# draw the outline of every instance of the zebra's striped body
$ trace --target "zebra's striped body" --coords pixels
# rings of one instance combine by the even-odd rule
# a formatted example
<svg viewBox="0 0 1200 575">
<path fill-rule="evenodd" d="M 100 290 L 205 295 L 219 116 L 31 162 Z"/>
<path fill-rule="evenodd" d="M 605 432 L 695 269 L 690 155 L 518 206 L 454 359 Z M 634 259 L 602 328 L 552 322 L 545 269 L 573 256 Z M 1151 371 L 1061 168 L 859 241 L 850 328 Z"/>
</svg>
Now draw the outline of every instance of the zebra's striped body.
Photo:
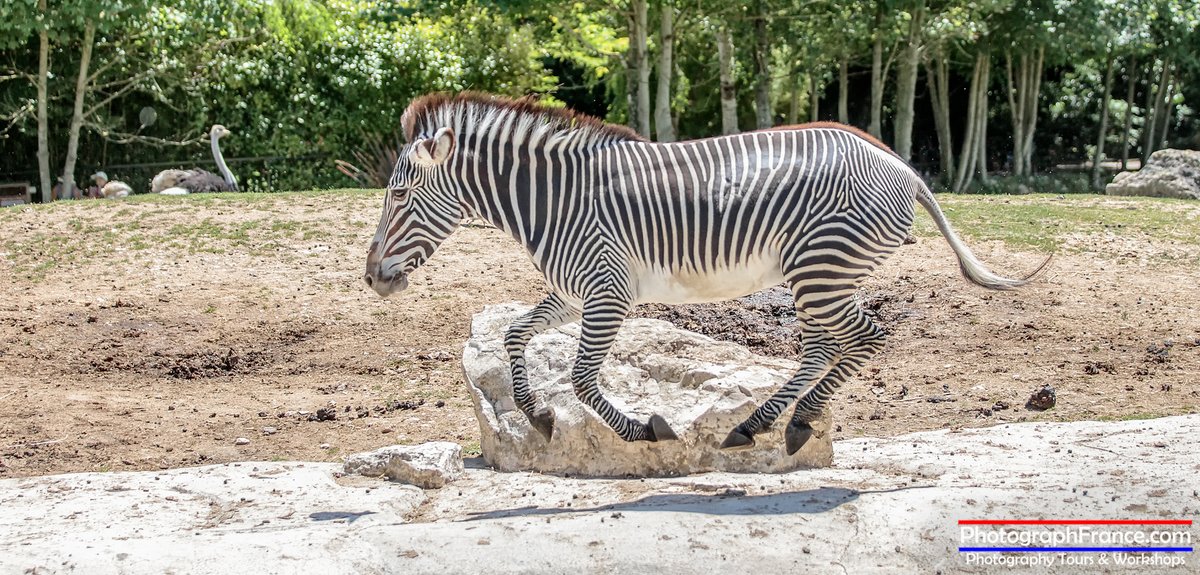
<svg viewBox="0 0 1200 575">
<path fill-rule="evenodd" d="M 1000 289 L 1024 283 L 991 275 L 959 241 L 919 177 L 888 149 L 847 128 L 832 126 L 772 130 L 673 144 L 651 144 L 618 127 L 524 102 L 467 95 L 455 97 L 431 96 L 414 103 L 405 114 L 405 132 L 411 144 L 401 154 L 367 263 L 367 280 L 382 296 L 405 287 L 407 278 L 468 215 L 482 217 L 524 244 L 553 293 L 510 327 L 506 341 L 511 359 L 515 401 L 544 435 L 551 436 L 554 414 L 537 408 L 526 379 L 523 349 L 536 332 L 583 318 L 580 348 L 572 375 L 576 393 L 626 440 L 661 440 L 675 437 L 660 416 L 645 424 L 628 419 L 605 400 L 597 387 L 598 370 L 628 311 L 640 302 L 683 303 L 732 299 L 784 281 L 794 292 L 804 345 L 801 371 L 727 437 L 724 447 L 746 447 L 794 401 L 796 407 L 787 434 L 789 454 L 800 447 L 830 394 L 882 347 L 883 333 L 861 312 L 852 295 L 863 279 L 904 241 L 912 222 L 914 198 L 931 212 L 959 256 L 964 275 L 983 286 Z"/>
</svg>

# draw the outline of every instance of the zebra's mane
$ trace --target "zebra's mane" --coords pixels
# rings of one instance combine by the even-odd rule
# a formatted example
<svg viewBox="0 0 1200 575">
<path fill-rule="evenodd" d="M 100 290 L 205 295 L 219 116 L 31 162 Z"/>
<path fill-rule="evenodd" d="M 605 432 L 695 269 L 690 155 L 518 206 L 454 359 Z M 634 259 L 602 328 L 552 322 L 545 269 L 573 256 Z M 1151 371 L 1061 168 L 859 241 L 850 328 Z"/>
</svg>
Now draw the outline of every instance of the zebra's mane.
<svg viewBox="0 0 1200 575">
<path fill-rule="evenodd" d="M 411 142 L 420 137 L 430 137 L 440 127 L 453 127 L 460 138 L 472 134 L 528 140 L 535 139 L 540 140 L 553 136 L 567 137 L 574 144 L 583 146 L 621 141 L 645 141 L 645 139 L 626 126 L 608 123 L 594 117 L 565 108 L 553 108 L 540 103 L 534 95 L 516 99 L 484 93 L 467 91 L 456 94 L 434 93 L 419 97 L 411 103 L 402 115 L 401 124 L 406 141 Z"/>
</svg>

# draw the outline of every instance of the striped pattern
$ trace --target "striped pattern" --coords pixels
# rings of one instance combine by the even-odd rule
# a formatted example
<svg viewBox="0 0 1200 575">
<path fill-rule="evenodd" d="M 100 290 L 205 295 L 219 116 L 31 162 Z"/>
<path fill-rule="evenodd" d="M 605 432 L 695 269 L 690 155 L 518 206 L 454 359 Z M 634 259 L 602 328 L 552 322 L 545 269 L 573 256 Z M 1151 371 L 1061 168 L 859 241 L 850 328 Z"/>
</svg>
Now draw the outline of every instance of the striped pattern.
<svg viewBox="0 0 1200 575">
<path fill-rule="evenodd" d="M 732 432 L 727 447 L 745 446 L 794 404 L 788 436 L 802 443 L 832 392 L 883 347 L 884 335 L 853 299 L 857 286 L 905 240 L 914 217 L 913 199 L 929 210 L 956 252 L 965 276 L 986 288 L 1005 289 L 1025 282 L 998 277 L 982 266 L 956 236 L 921 179 L 888 149 L 847 127 L 825 125 L 764 131 L 674 144 L 647 143 L 625 129 L 563 111 L 545 109 L 525 100 L 514 101 L 478 95 L 428 97 L 411 105 L 403 121 L 410 144 L 401 154 L 368 259 L 367 280 L 383 295 L 404 287 L 408 273 L 423 263 L 465 217 L 482 217 L 524 245 L 553 293 L 510 327 L 505 343 L 511 360 L 515 401 L 547 437 L 554 421 L 529 391 L 523 347 L 537 332 L 582 318 L 582 336 L 572 378 L 577 395 L 626 440 L 656 440 L 667 431 L 630 419 L 610 405 L 597 387 L 599 368 L 632 306 L 644 302 L 678 303 L 714 301 L 738 297 L 783 281 L 792 288 L 803 329 L 804 356 L 797 374 Z"/>
</svg>

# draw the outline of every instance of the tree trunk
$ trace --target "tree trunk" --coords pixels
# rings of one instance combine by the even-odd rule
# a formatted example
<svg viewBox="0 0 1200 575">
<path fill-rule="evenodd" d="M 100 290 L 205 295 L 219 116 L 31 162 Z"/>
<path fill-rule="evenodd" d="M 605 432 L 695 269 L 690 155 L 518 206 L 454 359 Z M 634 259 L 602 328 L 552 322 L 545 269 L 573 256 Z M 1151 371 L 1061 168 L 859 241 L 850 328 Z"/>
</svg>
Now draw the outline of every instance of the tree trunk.
<svg viewBox="0 0 1200 575">
<path fill-rule="evenodd" d="M 1091 179 L 1092 188 L 1096 190 L 1102 190 L 1101 175 L 1101 163 L 1104 158 L 1104 148 L 1108 128 L 1110 96 L 1112 87 L 1114 66 L 1112 54 L 1109 53 L 1106 59 L 1106 64 L 1101 105 L 1099 134 L 1092 164 Z"/>
<path fill-rule="evenodd" d="M 37 154 L 40 184 L 39 189 L 39 194 L 42 201 L 47 202 L 53 201 L 53 188 L 51 181 L 49 158 L 48 133 L 48 117 L 47 104 L 48 100 L 47 87 L 49 71 L 49 45 L 48 32 L 45 27 L 47 22 L 41 22 L 39 36 L 39 70 L 37 82 L 37 141 L 38 145 Z M 38 7 L 43 17 L 47 15 L 47 0 L 39 0 Z"/>
<path fill-rule="evenodd" d="M 930 94 L 938 142 L 941 177 L 944 183 L 949 186 L 953 186 L 955 182 L 955 164 L 950 124 L 949 96 L 948 83 L 949 67 L 945 57 L 938 53 L 925 61 L 927 86 Z M 968 119 L 969 125 L 974 116 L 974 112 L 969 103 Z M 973 91 L 969 100 L 974 97 Z"/>
<path fill-rule="evenodd" d="M 1027 108 L 1024 114 L 1025 125 L 1024 130 L 1025 141 L 1023 145 L 1024 159 L 1023 157 L 1025 175 L 1033 175 L 1032 161 L 1033 144 L 1038 114 L 1038 102 L 1042 77 L 1042 71 L 1044 62 L 1045 46 L 1038 48 L 1036 58 L 1032 58 L 1028 68 L 1026 103 Z"/>
<path fill-rule="evenodd" d="M 1032 171 L 1032 153 L 1033 141 L 1036 125 L 1041 78 L 1041 72 L 1044 61 L 1044 47 L 1039 47 L 1035 54 L 1024 53 L 1020 54 L 1015 79 L 1013 71 L 1013 59 L 1010 51 L 1006 56 L 1007 95 L 1012 116 L 1013 131 L 1012 174 L 1018 176 L 1030 175 Z"/>
<path fill-rule="evenodd" d="M 912 15 L 907 42 L 898 66 L 894 143 L 893 147 L 896 153 L 906 161 L 912 158 L 912 134 L 914 115 L 914 102 L 920 62 L 920 39 L 924 16 L 924 0 L 918 0 L 915 10 Z"/>
<path fill-rule="evenodd" d="M 650 73 L 649 56 L 647 48 L 647 31 L 648 9 L 647 0 L 632 0 L 632 13 L 630 23 L 630 57 L 635 77 L 629 81 L 636 81 L 635 102 L 635 109 L 630 114 L 635 120 L 636 131 L 647 138 L 651 136 L 650 81 Z"/>
<path fill-rule="evenodd" d="M 660 47 L 655 112 L 655 128 L 658 142 L 673 142 L 676 138 L 672 122 L 671 107 L 671 81 L 673 72 L 674 8 L 666 2 L 661 2 L 661 19 L 659 43 Z"/>
<path fill-rule="evenodd" d="M 981 63 L 982 69 L 978 91 L 978 105 L 975 118 L 976 128 L 976 140 L 978 147 L 975 153 L 977 170 L 981 181 L 987 183 L 989 179 L 987 147 L 987 131 L 989 104 L 988 93 L 990 82 L 990 75 L 991 59 L 990 52 L 985 49 L 977 57 L 977 62 Z"/>
<path fill-rule="evenodd" d="M 1014 82 L 1014 78 L 1011 51 L 1005 54 L 1007 88 L 1006 93 L 1011 114 L 1012 126 L 1012 148 L 1010 164 L 1011 175 L 1022 176 L 1023 163 L 1020 159 L 1023 155 L 1022 145 L 1024 141 L 1022 134 L 1023 121 L 1022 116 L 1025 108 L 1023 100 L 1023 94 L 1018 93 L 1018 87 Z M 1023 77 L 1023 70 L 1018 70 L 1018 77 Z M 1022 58 L 1021 65 L 1026 61 Z"/>
<path fill-rule="evenodd" d="M 842 124 L 849 124 L 848 111 L 848 60 L 844 57 L 840 63 L 839 72 L 839 93 L 837 106 L 838 114 L 838 122 Z"/>
<path fill-rule="evenodd" d="M 1141 160 L 1143 168 L 1150 156 L 1155 151 L 1157 142 L 1156 135 L 1156 130 L 1159 119 L 1159 104 L 1166 89 L 1169 62 L 1163 60 L 1157 88 L 1150 90 L 1154 87 L 1148 83 L 1153 81 L 1153 63 L 1152 67 L 1152 75 L 1148 78 L 1147 93 L 1147 103 L 1145 109 L 1145 117 L 1143 125 L 1144 135 L 1144 142 Z"/>
<path fill-rule="evenodd" d="M 1162 97 L 1158 100 L 1162 105 L 1161 109 L 1156 108 L 1155 119 L 1162 117 L 1162 124 L 1156 131 L 1159 144 L 1155 146 L 1157 150 L 1168 146 L 1168 135 L 1173 105 L 1173 94 L 1175 81 L 1173 68 L 1166 68 L 1170 70 L 1167 77 L 1168 81 L 1164 84 L 1165 88 L 1162 92 Z"/>
<path fill-rule="evenodd" d="M 793 71 L 790 77 L 790 98 L 787 122 L 788 125 L 794 125 L 798 123 L 798 115 L 800 103 L 800 84 L 798 72 Z"/>
<path fill-rule="evenodd" d="M 80 132 L 83 121 L 83 106 L 87 89 L 88 79 L 88 73 L 95 35 L 95 23 L 89 19 L 85 26 L 85 34 L 83 42 L 80 65 L 76 86 L 73 114 L 69 130 L 69 138 L 62 179 L 63 193 L 71 193 L 77 200 L 80 196 L 76 191 L 74 173 Z"/>
<path fill-rule="evenodd" d="M 883 92 L 884 88 L 883 59 L 883 34 L 882 30 L 883 10 L 883 4 L 879 1 L 876 8 L 874 26 L 875 32 L 873 42 L 872 57 L 870 106 L 870 118 L 868 128 L 868 133 L 877 138 L 881 138 Z"/>
<path fill-rule="evenodd" d="M 637 97 L 636 66 L 634 62 L 634 55 L 631 48 L 624 61 L 625 66 L 627 117 L 627 124 L 633 131 L 637 132 Z"/>
<path fill-rule="evenodd" d="M 980 52 L 977 56 L 969 89 L 967 119 L 958 166 L 952 181 L 952 191 L 961 192 L 970 184 L 977 164 L 986 168 L 986 158 L 983 154 L 983 148 L 980 144 L 983 128 L 986 124 L 986 104 L 987 82 L 986 69 L 990 61 L 986 53 Z M 982 108 L 983 114 L 979 113 Z"/>
<path fill-rule="evenodd" d="M 1137 73 L 1137 61 L 1136 56 L 1132 56 L 1131 61 L 1127 69 L 1127 88 L 1125 101 L 1126 105 L 1124 116 L 1124 123 L 1122 131 L 1122 138 L 1121 171 L 1128 171 L 1129 148 L 1129 137 L 1132 125 L 1132 111 L 1136 85 Z"/>
<path fill-rule="evenodd" d="M 814 122 L 819 121 L 819 112 L 820 94 L 817 76 L 815 73 L 810 73 L 808 77 L 809 81 L 809 94 L 810 98 L 809 115 L 809 121 Z"/>
<path fill-rule="evenodd" d="M 758 129 L 770 128 L 773 124 L 773 115 L 770 98 L 771 77 L 770 64 L 770 40 L 766 4 L 764 0 L 758 0 L 753 25 L 755 41 L 753 52 L 755 67 L 755 103 L 756 125 Z"/>
<path fill-rule="evenodd" d="M 734 52 L 731 35 L 728 27 L 722 25 L 717 31 L 718 56 L 720 71 L 720 89 L 722 128 L 722 134 L 728 135 L 739 133 L 737 110 L 737 103 Z"/>
</svg>

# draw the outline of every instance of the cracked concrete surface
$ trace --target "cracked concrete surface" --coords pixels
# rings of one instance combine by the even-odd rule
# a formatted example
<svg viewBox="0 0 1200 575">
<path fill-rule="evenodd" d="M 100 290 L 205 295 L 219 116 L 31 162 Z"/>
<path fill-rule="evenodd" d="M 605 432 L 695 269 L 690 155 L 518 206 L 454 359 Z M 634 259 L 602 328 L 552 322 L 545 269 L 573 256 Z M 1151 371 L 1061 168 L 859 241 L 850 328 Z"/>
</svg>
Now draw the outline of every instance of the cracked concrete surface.
<svg viewBox="0 0 1200 575">
<path fill-rule="evenodd" d="M 249 462 L 157 472 L 71 474 L 0 481 L 0 573 L 296 573 L 616 573 L 647 572 L 707 574 L 751 569 L 771 573 L 800 569 L 813 573 L 1124 573 L 1148 571 L 1119 565 L 1030 567 L 968 564 L 959 553 L 959 519 L 1157 519 L 1194 517 L 1200 508 L 1200 457 L 1195 454 L 1200 414 L 1143 421 L 1016 424 L 982 429 L 926 432 L 891 438 L 837 441 L 834 468 L 778 474 L 711 474 L 655 479 L 584 479 L 525 473 L 496 473 L 471 460 L 463 477 L 436 491 L 381 480 L 339 476 L 337 464 Z M 1187 554 L 1184 565 L 1155 572 L 1196 573 L 1200 561 Z"/>
</svg>

